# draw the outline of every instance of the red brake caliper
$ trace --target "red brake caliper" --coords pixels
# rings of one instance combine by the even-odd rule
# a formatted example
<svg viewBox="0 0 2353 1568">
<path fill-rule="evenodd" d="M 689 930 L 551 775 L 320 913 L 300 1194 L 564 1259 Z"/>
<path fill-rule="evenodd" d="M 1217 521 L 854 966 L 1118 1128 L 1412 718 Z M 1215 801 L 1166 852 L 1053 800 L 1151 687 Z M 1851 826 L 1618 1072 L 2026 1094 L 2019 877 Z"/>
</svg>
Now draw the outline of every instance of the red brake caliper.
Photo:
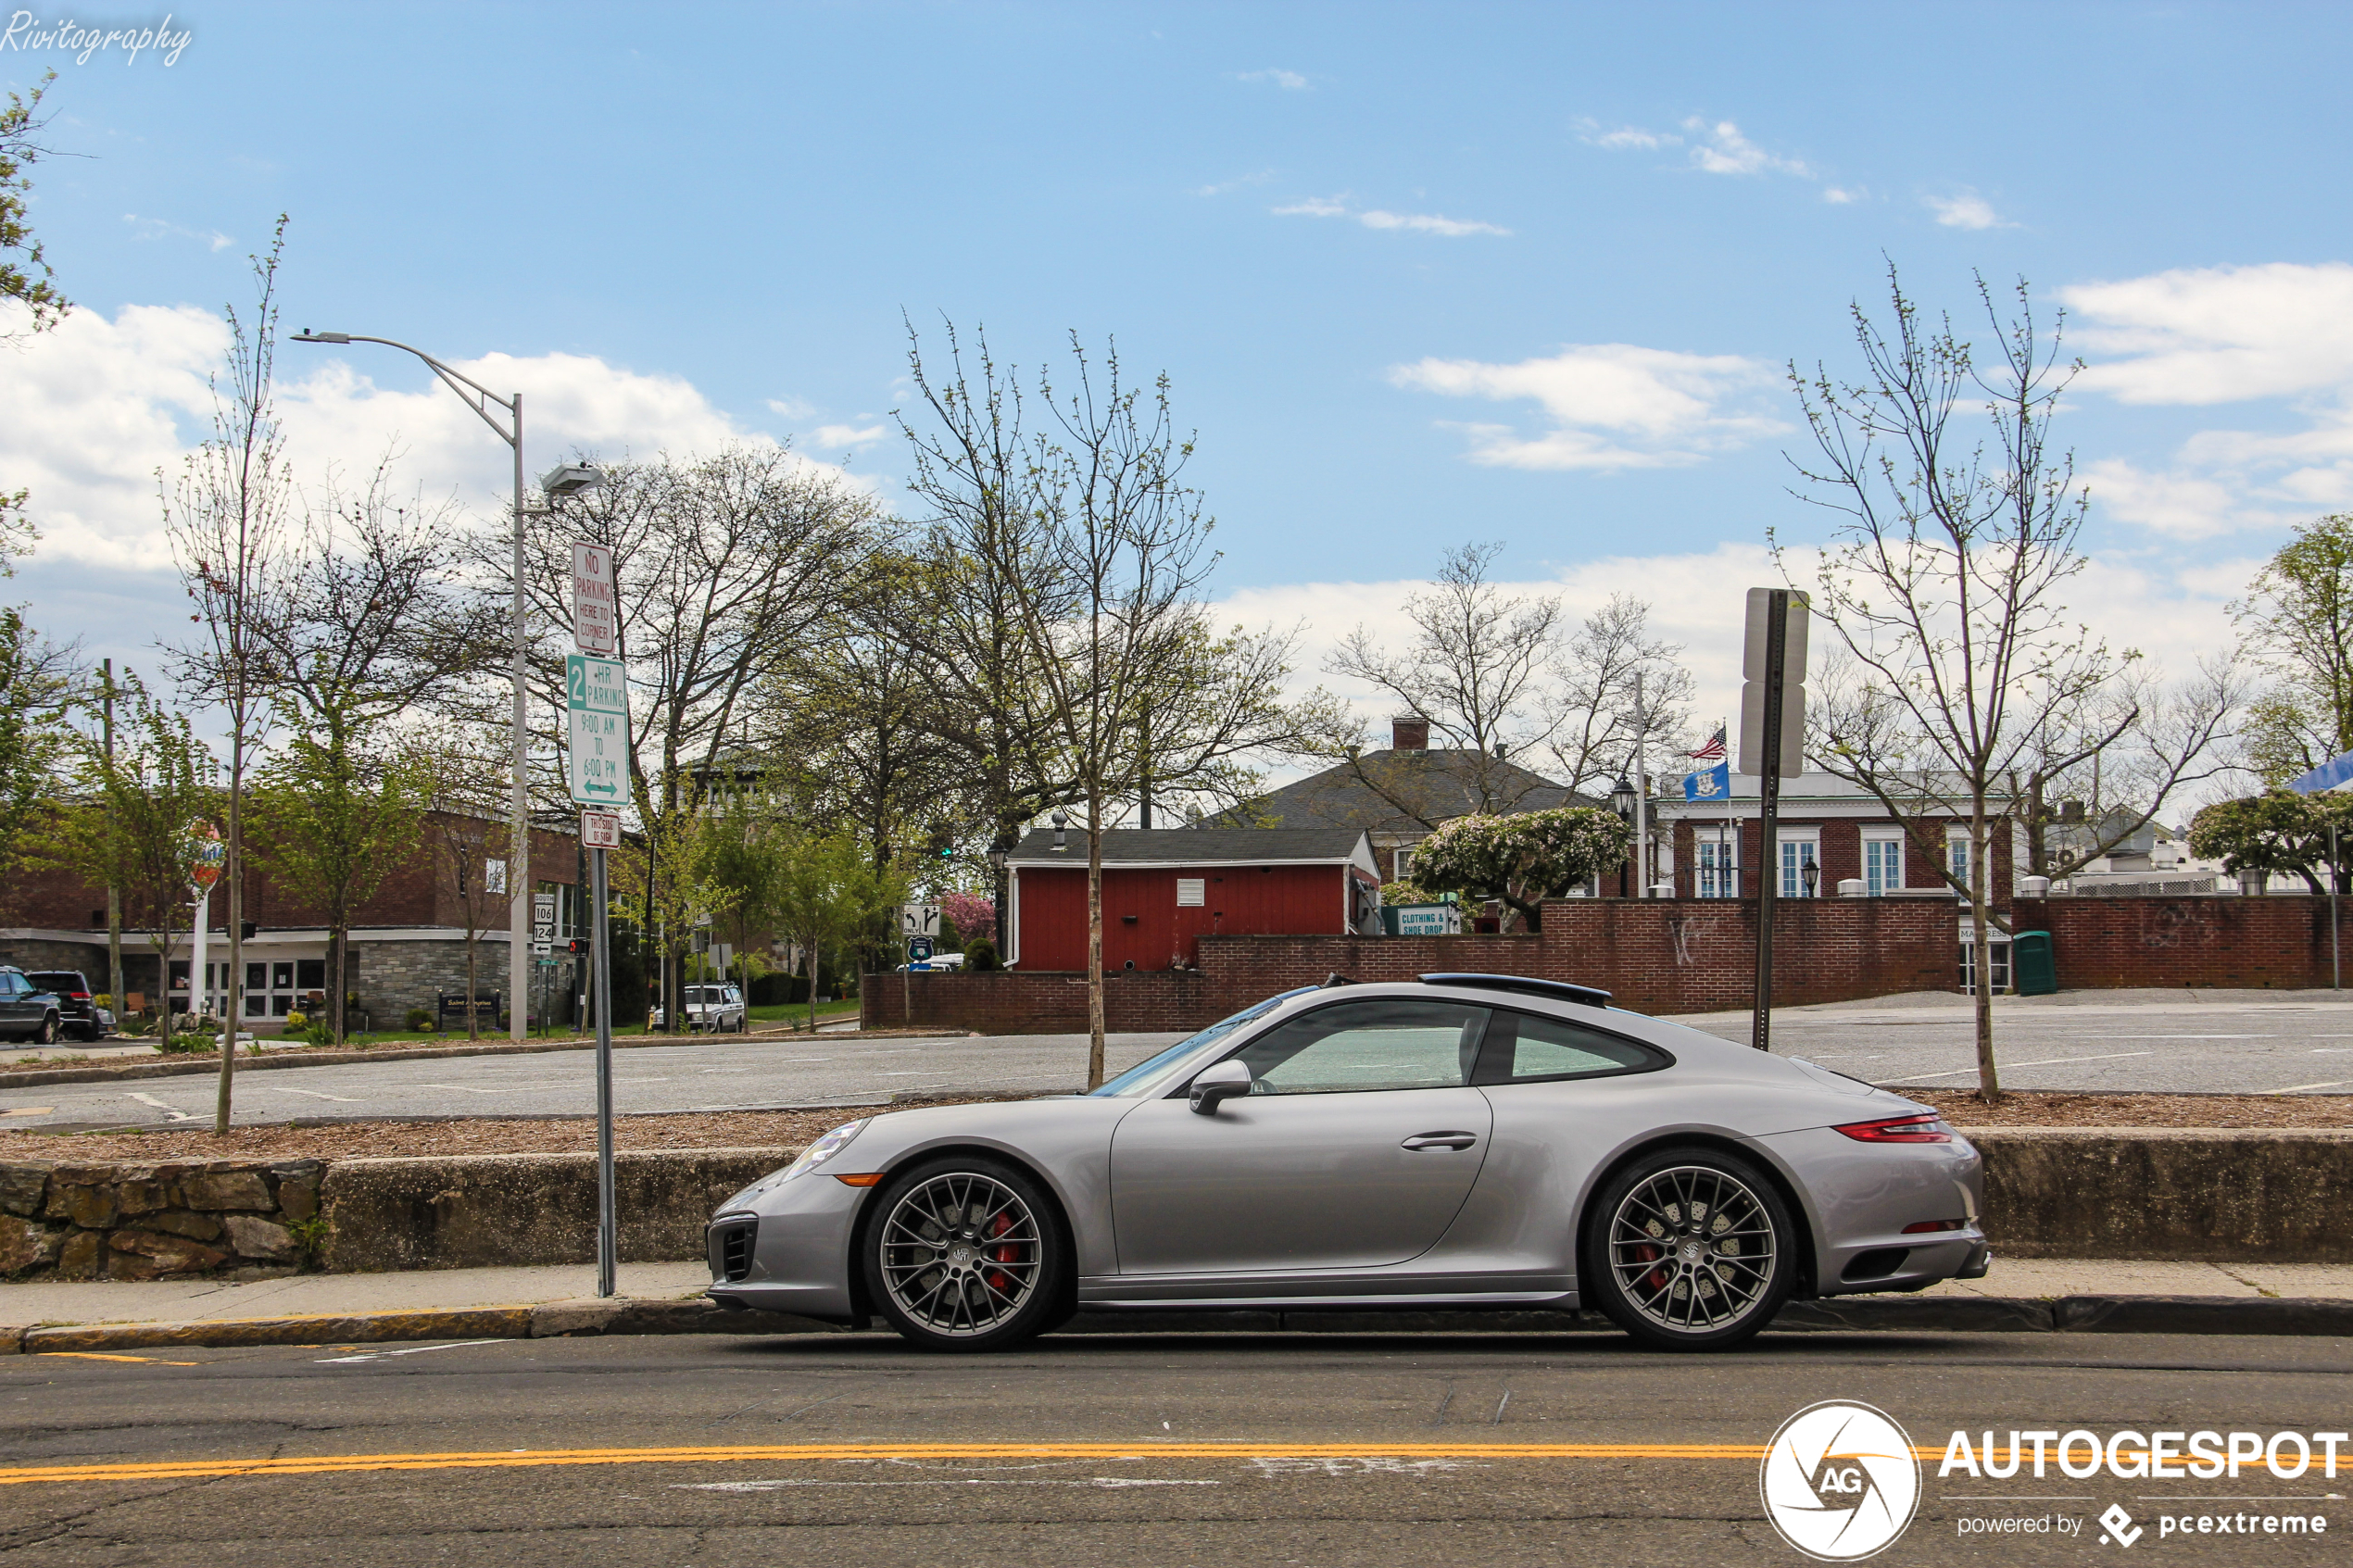
<svg viewBox="0 0 2353 1568">
<path fill-rule="evenodd" d="M 1018 1261 L 1017 1248 L 1012 1243 L 992 1248 L 989 1255 L 995 1262 L 1010 1264 Z M 1001 1236 L 1013 1228 L 1013 1223 L 1008 1216 L 1000 1212 L 990 1222 L 989 1234 L 992 1238 Z M 986 1277 L 992 1288 L 1010 1293 L 1012 1283 L 1007 1275 L 992 1270 Z"/>
</svg>

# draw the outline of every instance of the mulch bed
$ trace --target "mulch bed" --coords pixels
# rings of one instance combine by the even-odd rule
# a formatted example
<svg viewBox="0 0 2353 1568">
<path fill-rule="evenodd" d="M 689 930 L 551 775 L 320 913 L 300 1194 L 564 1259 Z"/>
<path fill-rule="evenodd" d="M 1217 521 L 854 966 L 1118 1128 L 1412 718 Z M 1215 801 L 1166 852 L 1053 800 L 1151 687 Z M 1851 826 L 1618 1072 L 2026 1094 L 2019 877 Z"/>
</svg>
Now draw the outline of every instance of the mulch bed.
<svg viewBox="0 0 2353 1568">
<path fill-rule="evenodd" d="M 2233 1129 L 2353 1128 L 2353 1096 L 2315 1096 L 2028 1092 L 2005 1094 L 1997 1105 L 1986 1106 L 1974 1090 L 1897 1090 L 1907 1098 L 1935 1106 L 1954 1126 L 2151 1127 Z"/>
</svg>

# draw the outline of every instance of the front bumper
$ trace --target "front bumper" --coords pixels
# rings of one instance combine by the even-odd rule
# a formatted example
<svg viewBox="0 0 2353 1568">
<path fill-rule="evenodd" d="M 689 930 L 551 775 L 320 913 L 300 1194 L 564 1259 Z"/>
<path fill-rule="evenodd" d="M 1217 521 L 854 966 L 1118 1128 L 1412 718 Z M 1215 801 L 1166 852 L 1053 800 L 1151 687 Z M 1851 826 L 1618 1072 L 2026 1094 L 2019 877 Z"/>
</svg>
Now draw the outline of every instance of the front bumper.
<svg viewBox="0 0 2353 1568">
<path fill-rule="evenodd" d="M 760 1193 L 742 1209 L 717 1214 L 706 1229 L 706 1247 L 712 1275 L 709 1295 L 725 1306 L 787 1313 L 829 1322 L 851 1322 L 858 1316 L 851 1283 L 850 1239 L 865 1189 L 848 1186 L 813 1171 Z"/>
</svg>

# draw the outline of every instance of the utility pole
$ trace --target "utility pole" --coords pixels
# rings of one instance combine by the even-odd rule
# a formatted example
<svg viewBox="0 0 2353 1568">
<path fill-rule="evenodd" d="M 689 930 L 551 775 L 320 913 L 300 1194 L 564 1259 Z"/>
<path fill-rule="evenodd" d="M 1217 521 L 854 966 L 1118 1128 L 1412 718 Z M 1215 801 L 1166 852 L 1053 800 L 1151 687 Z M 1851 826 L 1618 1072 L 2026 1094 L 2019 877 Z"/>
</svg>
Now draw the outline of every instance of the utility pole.
<svg viewBox="0 0 2353 1568">
<path fill-rule="evenodd" d="M 1785 588 L 1748 590 L 1743 659 L 1743 686 L 1740 751 L 1744 771 L 1752 763 L 1760 784 L 1760 850 L 1756 871 L 1757 911 L 1756 964 L 1752 1045 L 1762 1051 L 1769 1048 L 1774 922 L 1780 877 L 1779 800 L 1782 778 L 1801 766 L 1806 636 L 1810 605 L 1805 594 Z"/>
<path fill-rule="evenodd" d="M 1638 671 L 1635 675 L 1636 771 L 1635 834 L 1636 837 L 1637 898 L 1651 897 L 1652 866 L 1650 852 L 1649 807 L 1646 747 L 1649 714 L 1646 709 L 1643 674 Z"/>
<path fill-rule="evenodd" d="M 109 959 L 108 982 L 113 1011 L 119 1022 L 126 1016 L 125 985 L 121 947 L 121 909 L 120 885 L 114 876 L 120 855 L 111 851 L 108 858 L 109 877 L 106 890 Z M 110 658 L 102 661 L 102 719 L 104 752 L 110 777 L 115 760 L 114 692 Z M 116 832 L 109 818 L 109 839 Z M 163 988 L 168 1008 L 169 986 Z"/>
</svg>

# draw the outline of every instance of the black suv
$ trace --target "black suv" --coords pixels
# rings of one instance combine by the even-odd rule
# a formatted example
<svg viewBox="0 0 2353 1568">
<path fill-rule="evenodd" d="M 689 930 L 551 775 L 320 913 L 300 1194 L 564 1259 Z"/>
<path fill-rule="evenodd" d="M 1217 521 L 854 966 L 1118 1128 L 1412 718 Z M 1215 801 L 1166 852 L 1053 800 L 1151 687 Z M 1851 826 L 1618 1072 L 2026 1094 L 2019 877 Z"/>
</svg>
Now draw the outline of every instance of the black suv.
<svg viewBox="0 0 2353 1568">
<path fill-rule="evenodd" d="M 45 1046 L 56 1043 L 60 1029 L 62 1002 L 57 994 L 38 988 L 22 971 L 12 966 L 0 966 L 0 1035 L 12 1035 L 17 1038 Z"/>
<path fill-rule="evenodd" d="M 80 972 L 29 972 L 25 977 L 39 990 L 54 994 L 57 1001 L 60 1027 L 68 1034 L 93 1043 L 114 1032 L 114 1015 L 97 1006 L 90 981 Z"/>
</svg>

